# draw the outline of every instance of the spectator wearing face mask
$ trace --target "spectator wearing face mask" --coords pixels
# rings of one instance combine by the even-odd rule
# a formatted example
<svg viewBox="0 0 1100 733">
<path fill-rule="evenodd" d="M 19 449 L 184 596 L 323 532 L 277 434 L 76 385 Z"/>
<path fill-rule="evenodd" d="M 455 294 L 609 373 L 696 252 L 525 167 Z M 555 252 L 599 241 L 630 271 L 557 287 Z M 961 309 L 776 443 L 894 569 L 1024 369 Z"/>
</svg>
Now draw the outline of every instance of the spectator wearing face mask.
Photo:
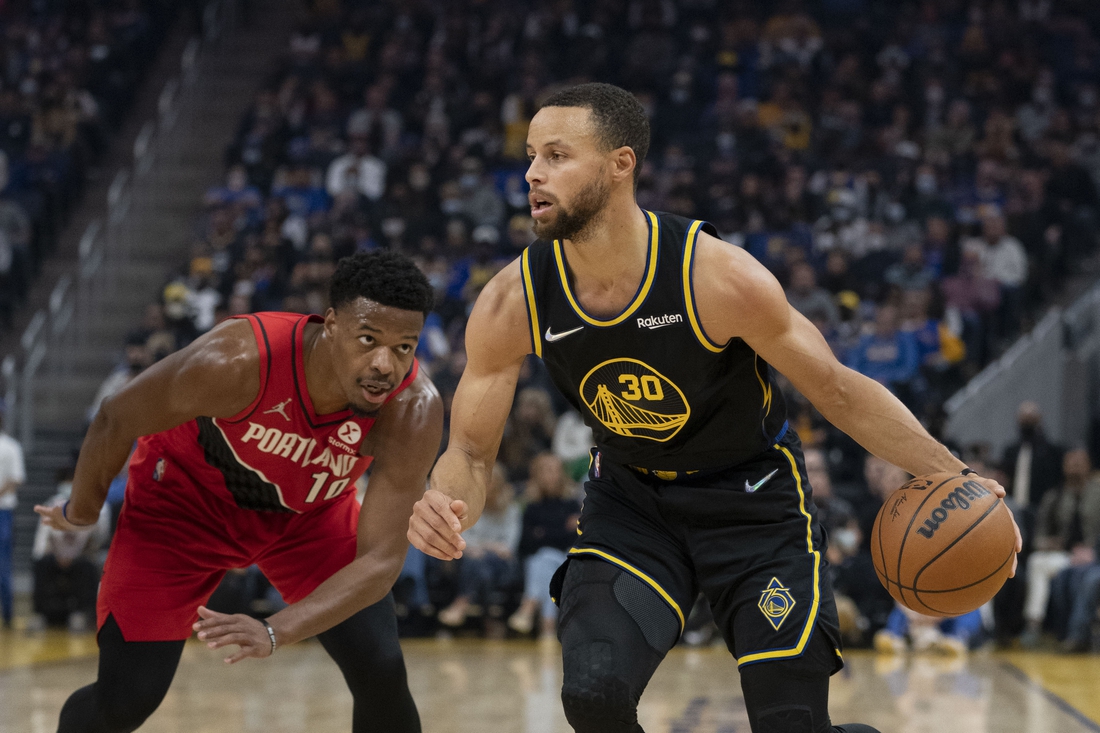
<svg viewBox="0 0 1100 733">
<path fill-rule="evenodd" d="M 1042 426 L 1042 412 L 1037 402 L 1028 400 L 1020 404 L 1017 414 L 1018 439 L 1006 448 L 1002 462 L 1009 480 L 1007 487 L 1009 494 L 1020 507 L 1031 507 L 1032 511 L 1037 510 L 1045 493 L 1050 489 L 1063 484 L 1063 449 L 1049 440 L 1045 435 Z"/>
<path fill-rule="evenodd" d="M 133 332 L 127 336 L 125 347 L 125 359 L 104 381 L 97 392 L 87 413 L 87 418 L 89 422 L 95 417 L 102 402 L 115 394 L 146 368 L 152 364 L 153 359 L 144 334 L 139 332 Z"/>
</svg>

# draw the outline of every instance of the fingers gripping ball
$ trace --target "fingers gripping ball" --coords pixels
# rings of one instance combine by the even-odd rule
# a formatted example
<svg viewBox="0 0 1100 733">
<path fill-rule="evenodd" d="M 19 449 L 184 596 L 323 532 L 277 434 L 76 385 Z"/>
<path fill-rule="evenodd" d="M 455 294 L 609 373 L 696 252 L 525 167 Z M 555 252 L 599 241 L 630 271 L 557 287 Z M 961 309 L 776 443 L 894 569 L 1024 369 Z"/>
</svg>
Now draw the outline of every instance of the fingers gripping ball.
<svg viewBox="0 0 1100 733">
<path fill-rule="evenodd" d="M 940 473 L 915 478 L 894 492 L 878 512 L 871 534 L 871 552 L 876 573 L 893 598 L 908 608 L 923 614 L 940 617 L 961 615 L 979 608 L 999 591 L 1012 570 L 1015 547 L 1015 533 L 1011 514 L 1004 502 L 973 477 Z"/>
</svg>

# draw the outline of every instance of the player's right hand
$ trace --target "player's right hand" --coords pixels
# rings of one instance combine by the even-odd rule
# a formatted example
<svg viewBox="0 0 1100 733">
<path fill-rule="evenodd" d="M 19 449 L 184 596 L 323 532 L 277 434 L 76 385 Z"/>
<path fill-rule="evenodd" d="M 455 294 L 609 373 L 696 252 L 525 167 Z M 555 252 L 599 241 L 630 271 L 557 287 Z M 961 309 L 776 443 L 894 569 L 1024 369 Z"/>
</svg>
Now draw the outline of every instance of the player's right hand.
<svg viewBox="0 0 1100 733">
<path fill-rule="evenodd" d="M 33 510 L 42 517 L 42 522 L 47 526 L 53 529 L 68 532 L 78 532 L 93 529 L 96 525 L 95 523 L 88 525 L 77 525 L 73 524 L 67 520 L 64 514 L 64 504 L 59 504 L 50 506 L 36 505 Z"/>
<path fill-rule="evenodd" d="M 468 505 L 463 501 L 454 499 L 438 491 L 429 489 L 415 505 L 409 522 L 408 539 L 416 548 L 433 557 L 443 560 L 451 560 L 461 558 L 467 542 L 461 537 L 462 524 L 468 515 Z"/>
</svg>

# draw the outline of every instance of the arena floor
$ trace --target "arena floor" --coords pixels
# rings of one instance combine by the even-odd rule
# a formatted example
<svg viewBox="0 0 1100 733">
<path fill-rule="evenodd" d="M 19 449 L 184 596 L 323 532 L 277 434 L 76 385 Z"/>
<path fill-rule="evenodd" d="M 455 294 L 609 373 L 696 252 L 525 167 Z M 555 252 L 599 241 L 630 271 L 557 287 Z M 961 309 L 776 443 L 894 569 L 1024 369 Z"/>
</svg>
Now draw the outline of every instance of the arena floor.
<svg viewBox="0 0 1100 733">
<path fill-rule="evenodd" d="M 1100 733 L 1100 657 L 978 652 L 965 661 L 920 656 L 886 659 L 867 652 L 850 652 L 846 670 L 833 679 L 831 708 L 835 722 L 856 721 L 873 725 L 887 733 Z M 275 661 L 247 661 L 229 668 L 220 661 L 222 656 L 193 641 L 186 648 L 174 686 L 160 709 L 141 730 L 145 733 L 338 733 L 350 729 L 351 701 L 338 671 L 317 643 L 309 642 L 280 650 Z M 412 689 L 427 733 L 569 733 L 558 698 L 561 676 L 557 644 L 463 640 L 407 640 L 404 644 Z M 51 632 L 36 636 L 0 631 L 0 733 L 54 733 L 59 707 L 72 690 L 94 679 L 96 650 L 93 636 Z M 749 733 L 733 662 L 722 649 L 676 649 L 669 655 L 642 699 L 640 716 L 647 733 Z"/>
</svg>

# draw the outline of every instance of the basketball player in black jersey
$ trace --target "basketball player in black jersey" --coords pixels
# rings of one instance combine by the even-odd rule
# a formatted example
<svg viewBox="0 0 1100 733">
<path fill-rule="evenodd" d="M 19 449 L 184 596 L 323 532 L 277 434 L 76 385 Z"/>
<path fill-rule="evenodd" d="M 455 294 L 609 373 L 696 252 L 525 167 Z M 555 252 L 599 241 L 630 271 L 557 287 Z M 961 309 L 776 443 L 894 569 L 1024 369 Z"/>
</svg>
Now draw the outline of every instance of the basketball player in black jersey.
<svg viewBox="0 0 1100 733">
<path fill-rule="evenodd" d="M 584 84 L 550 96 L 532 121 L 528 137 L 530 200 L 538 240 L 488 284 L 473 310 L 466 333 L 468 363 L 453 401 L 450 442 L 410 520 L 409 539 L 422 550 L 442 560 L 462 557 L 462 532 L 478 519 L 523 360 L 531 352 L 543 358 L 555 383 L 593 429 L 596 439 L 576 543 L 550 589 L 562 608 L 559 630 L 564 662 L 563 702 L 567 719 L 578 733 L 640 733 L 636 712 L 639 697 L 655 669 L 682 633 L 685 614 L 699 591 L 705 593 L 730 651 L 738 663 L 748 713 L 754 733 L 872 733 L 866 725 L 832 726 L 827 709 L 829 676 L 842 667 L 836 609 L 823 573 L 825 535 L 817 521 L 798 439 L 786 423 L 783 397 L 775 385 L 771 367 L 783 373 L 832 422 L 873 453 L 915 474 L 968 470 L 883 386 L 840 365 L 814 326 L 790 307 L 777 280 L 747 253 L 718 239 L 709 224 L 641 210 L 634 200 L 635 181 L 650 142 L 646 114 L 631 94 L 607 84 Z M 982 481 L 1003 497 L 995 480 Z"/>
</svg>

